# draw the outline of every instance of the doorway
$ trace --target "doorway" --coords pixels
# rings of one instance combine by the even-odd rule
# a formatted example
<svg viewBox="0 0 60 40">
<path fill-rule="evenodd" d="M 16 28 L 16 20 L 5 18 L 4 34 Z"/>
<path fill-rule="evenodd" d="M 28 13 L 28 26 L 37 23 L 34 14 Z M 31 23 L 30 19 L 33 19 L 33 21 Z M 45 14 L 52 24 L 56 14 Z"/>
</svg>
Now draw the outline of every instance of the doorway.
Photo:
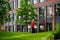
<svg viewBox="0 0 60 40">
<path fill-rule="evenodd" d="M 20 25 L 17 25 L 17 32 L 21 31 L 20 30 Z"/>
<path fill-rule="evenodd" d="M 46 26 L 46 31 L 52 31 L 52 23 L 47 23 Z"/>
</svg>

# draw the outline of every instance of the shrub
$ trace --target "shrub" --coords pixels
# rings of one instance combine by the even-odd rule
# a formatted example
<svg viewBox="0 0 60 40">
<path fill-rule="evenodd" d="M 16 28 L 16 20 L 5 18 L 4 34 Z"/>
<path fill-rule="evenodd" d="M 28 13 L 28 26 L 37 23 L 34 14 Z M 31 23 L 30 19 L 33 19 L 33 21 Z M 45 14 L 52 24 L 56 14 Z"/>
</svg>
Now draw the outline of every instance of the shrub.
<svg viewBox="0 0 60 40">
<path fill-rule="evenodd" d="M 60 23 L 56 23 L 56 30 L 54 31 L 54 35 L 56 39 L 60 39 Z"/>
</svg>

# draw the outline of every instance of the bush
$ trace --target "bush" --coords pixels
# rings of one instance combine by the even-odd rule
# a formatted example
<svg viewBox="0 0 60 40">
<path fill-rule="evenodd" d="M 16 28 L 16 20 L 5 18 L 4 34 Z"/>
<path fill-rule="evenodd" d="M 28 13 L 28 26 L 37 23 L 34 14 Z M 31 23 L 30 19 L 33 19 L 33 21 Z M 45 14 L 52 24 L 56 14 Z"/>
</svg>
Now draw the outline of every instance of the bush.
<svg viewBox="0 0 60 40">
<path fill-rule="evenodd" d="M 54 32 L 54 36 L 56 39 L 60 39 L 60 23 L 56 23 L 56 30 Z"/>
<path fill-rule="evenodd" d="M 56 32 L 59 33 L 60 31 L 60 23 L 57 23 L 56 26 Z"/>
</svg>

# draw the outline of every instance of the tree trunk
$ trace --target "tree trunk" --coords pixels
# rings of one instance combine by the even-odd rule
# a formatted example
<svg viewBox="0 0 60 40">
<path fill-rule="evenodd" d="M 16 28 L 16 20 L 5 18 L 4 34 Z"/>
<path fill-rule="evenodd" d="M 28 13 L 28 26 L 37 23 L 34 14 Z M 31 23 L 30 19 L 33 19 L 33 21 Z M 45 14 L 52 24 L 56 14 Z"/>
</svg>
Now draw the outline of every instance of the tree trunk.
<svg viewBox="0 0 60 40">
<path fill-rule="evenodd" d="M 0 32 L 1 30 L 1 25 L 0 27 Z"/>
<path fill-rule="evenodd" d="M 27 15 L 26 17 L 26 32 L 28 32 L 28 26 L 27 19 Z"/>
<path fill-rule="evenodd" d="M 28 33 L 28 25 L 26 25 L 26 30 Z"/>
<path fill-rule="evenodd" d="M 28 28 L 27 19 L 26 22 L 26 32 L 28 32 Z"/>
</svg>

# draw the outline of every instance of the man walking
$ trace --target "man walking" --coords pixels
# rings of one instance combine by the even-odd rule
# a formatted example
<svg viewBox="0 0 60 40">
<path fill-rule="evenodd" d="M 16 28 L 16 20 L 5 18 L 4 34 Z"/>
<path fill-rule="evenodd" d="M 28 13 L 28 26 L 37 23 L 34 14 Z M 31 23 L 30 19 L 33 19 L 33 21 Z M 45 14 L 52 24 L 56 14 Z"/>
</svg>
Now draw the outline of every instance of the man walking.
<svg viewBox="0 0 60 40">
<path fill-rule="evenodd" d="M 31 23 L 32 33 L 36 32 L 35 31 L 34 26 L 34 18 Z"/>
</svg>

